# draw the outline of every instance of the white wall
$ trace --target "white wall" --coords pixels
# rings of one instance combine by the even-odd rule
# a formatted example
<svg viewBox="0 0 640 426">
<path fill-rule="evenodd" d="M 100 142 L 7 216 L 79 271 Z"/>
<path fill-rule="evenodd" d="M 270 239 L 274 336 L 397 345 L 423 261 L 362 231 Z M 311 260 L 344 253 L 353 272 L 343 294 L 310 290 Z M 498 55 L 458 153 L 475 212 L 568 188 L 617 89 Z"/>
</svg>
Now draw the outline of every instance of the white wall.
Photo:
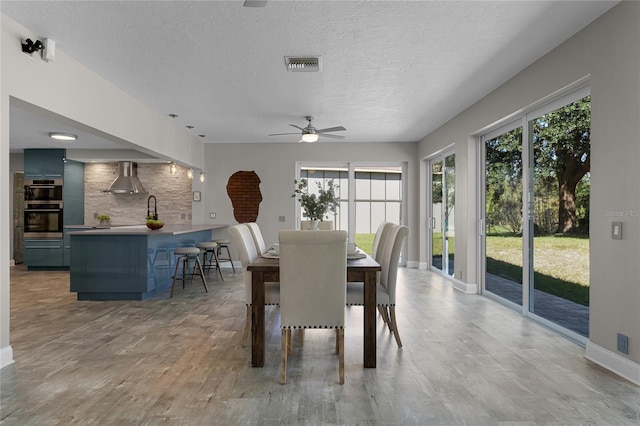
<svg viewBox="0 0 640 426">
<path fill-rule="evenodd" d="M 521 72 L 502 86 L 419 142 L 419 156 L 423 158 L 451 143 L 455 143 L 456 159 L 456 208 L 469 214 L 456 216 L 456 248 L 465 247 L 464 251 L 456 252 L 456 261 L 465 265 L 469 282 L 478 280 L 474 261 L 477 257 L 477 213 L 476 187 L 477 143 L 475 137 L 484 128 L 587 76 L 590 80 L 592 97 L 591 188 L 590 229 L 591 245 L 590 272 L 590 335 L 586 356 L 640 383 L 640 237 L 640 217 L 610 217 L 604 212 L 614 210 L 640 211 L 639 169 L 640 152 L 640 2 L 622 2 L 576 35 Z M 622 241 L 610 239 L 610 229 L 612 220 L 623 220 L 624 237 Z M 616 333 L 629 335 L 629 355 L 624 355 L 616 351 Z"/>
<path fill-rule="evenodd" d="M 261 180 L 260 189 L 263 197 L 257 221 L 262 230 L 267 244 L 275 243 L 279 229 L 294 229 L 295 200 L 290 197 L 294 187 L 296 161 L 341 162 L 351 161 L 366 162 L 408 162 L 408 196 L 407 205 L 409 226 L 411 230 L 408 239 L 407 261 L 417 261 L 418 247 L 417 232 L 412 231 L 418 228 L 418 176 L 417 143 L 356 143 L 352 144 L 332 143 L 299 144 L 295 143 L 221 144 L 210 144 L 205 147 L 206 162 L 208 166 L 207 180 L 203 194 L 203 200 L 205 208 L 205 218 L 209 218 L 209 212 L 216 212 L 217 218 L 206 223 L 236 224 L 231 203 L 226 191 L 226 187 L 229 177 L 237 171 L 255 171 Z M 279 216 L 285 216 L 285 223 L 278 222 Z"/>
</svg>

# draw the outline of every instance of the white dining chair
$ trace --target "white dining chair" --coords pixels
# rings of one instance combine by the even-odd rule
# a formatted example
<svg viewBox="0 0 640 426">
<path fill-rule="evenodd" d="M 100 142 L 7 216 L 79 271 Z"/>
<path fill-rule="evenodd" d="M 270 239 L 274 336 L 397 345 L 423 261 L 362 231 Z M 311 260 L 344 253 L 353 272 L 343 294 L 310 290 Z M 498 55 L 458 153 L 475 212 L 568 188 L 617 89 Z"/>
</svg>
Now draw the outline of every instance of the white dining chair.
<svg viewBox="0 0 640 426">
<path fill-rule="evenodd" d="M 381 272 L 376 287 L 376 302 L 385 322 L 394 336 L 398 347 L 402 347 L 402 343 L 398 331 L 395 308 L 396 306 L 396 293 L 398 264 L 403 244 L 409 233 L 409 228 L 402 225 L 392 225 L 382 251 L 381 266 Z M 364 283 L 351 283 L 347 288 L 347 306 L 360 306 L 364 305 Z"/>
<path fill-rule="evenodd" d="M 242 266 L 245 294 L 246 313 L 245 322 L 245 327 L 243 335 L 243 344 L 246 345 L 251 327 L 252 286 L 252 273 L 247 270 L 247 266 L 259 257 L 250 229 L 246 224 L 240 224 L 229 227 L 229 232 L 235 244 Z M 280 301 L 280 287 L 278 282 L 267 282 L 265 285 L 265 305 L 278 305 Z"/>
<path fill-rule="evenodd" d="M 394 224 L 391 222 L 381 222 L 376 232 L 374 239 L 371 256 L 379 263 L 380 263 L 384 246 L 389 234 L 390 229 Z"/>
<path fill-rule="evenodd" d="M 267 249 L 262 233 L 258 224 L 254 222 L 249 222 L 251 223 L 246 223 L 250 230 L 258 255 L 264 254 L 267 250 Z"/>
<path fill-rule="evenodd" d="M 281 324 L 281 359 L 280 380 L 281 384 L 286 384 L 287 360 L 291 345 L 291 329 L 327 328 L 336 330 L 336 344 L 339 360 L 339 383 L 344 384 L 344 338 L 346 295 L 347 231 L 279 231 L 280 261 L 280 302 Z"/>
</svg>

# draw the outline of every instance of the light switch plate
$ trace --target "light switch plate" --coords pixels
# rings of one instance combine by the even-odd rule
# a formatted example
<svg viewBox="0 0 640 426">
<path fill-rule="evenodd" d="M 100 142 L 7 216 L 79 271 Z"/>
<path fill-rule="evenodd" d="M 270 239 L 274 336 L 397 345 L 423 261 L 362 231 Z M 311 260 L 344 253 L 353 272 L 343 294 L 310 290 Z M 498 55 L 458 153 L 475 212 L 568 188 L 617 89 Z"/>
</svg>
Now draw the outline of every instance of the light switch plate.
<svg viewBox="0 0 640 426">
<path fill-rule="evenodd" d="M 612 238 L 613 239 L 617 239 L 621 240 L 622 238 L 622 222 L 612 222 L 611 234 Z"/>
</svg>

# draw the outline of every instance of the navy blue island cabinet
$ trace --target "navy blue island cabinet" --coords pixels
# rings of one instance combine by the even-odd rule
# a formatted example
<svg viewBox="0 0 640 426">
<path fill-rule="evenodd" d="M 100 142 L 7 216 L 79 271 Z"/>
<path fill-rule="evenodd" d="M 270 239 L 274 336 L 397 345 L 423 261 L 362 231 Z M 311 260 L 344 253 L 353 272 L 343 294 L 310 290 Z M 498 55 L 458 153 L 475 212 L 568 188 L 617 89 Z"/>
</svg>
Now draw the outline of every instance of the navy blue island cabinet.
<svg viewBox="0 0 640 426">
<path fill-rule="evenodd" d="M 143 300 L 170 289 L 175 266 L 175 257 L 172 251 L 181 246 L 194 246 L 197 242 L 212 241 L 212 230 L 228 225 L 166 225 L 160 230 L 149 231 L 145 225 L 119 227 L 107 229 L 94 229 L 69 233 L 70 241 L 70 292 L 77 292 L 77 300 Z"/>
</svg>

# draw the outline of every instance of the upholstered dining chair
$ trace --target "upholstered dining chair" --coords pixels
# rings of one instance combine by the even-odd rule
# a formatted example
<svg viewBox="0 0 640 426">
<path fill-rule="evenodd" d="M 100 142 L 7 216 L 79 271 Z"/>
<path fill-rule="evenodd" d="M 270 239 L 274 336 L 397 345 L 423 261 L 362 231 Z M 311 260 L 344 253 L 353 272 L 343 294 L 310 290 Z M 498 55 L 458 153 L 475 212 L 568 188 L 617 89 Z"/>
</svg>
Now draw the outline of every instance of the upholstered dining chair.
<svg viewBox="0 0 640 426">
<path fill-rule="evenodd" d="M 339 383 L 344 384 L 344 336 L 346 300 L 346 254 L 347 233 L 343 231 L 300 231 L 284 230 L 279 232 L 280 262 L 280 302 L 281 324 L 281 360 L 280 383 L 286 384 L 287 359 L 291 344 L 291 329 L 327 328 L 336 330 L 336 344 L 339 360 Z"/>
<path fill-rule="evenodd" d="M 250 230 L 258 255 L 263 255 L 267 250 L 267 249 L 262 233 L 258 224 L 254 222 L 249 222 L 251 223 L 246 223 Z"/>
<path fill-rule="evenodd" d="M 408 227 L 401 225 L 392 225 L 382 251 L 381 266 L 381 271 L 376 288 L 376 300 L 378 308 L 385 322 L 394 336 L 398 347 L 402 347 L 402 343 L 398 331 L 395 308 L 396 306 L 396 294 L 397 272 L 400 255 L 404 241 L 408 235 L 409 231 Z M 355 305 L 359 306 L 364 305 L 364 283 L 350 283 L 347 289 L 347 305 L 351 306 Z"/>
<path fill-rule="evenodd" d="M 252 286 L 252 273 L 247 270 L 248 265 L 254 261 L 259 257 L 256 248 L 251 231 L 246 224 L 240 224 L 229 227 L 229 232 L 235 244 L 242 266 L 245 291 L 246 316 L 243 337 L 243 344 L 246 345 L 251 327 Z M 265 305 L 278 305 L 280 301 L 280 292 L 279 283 L 267 282 L 265 285 Z"/>
<path fill-rule="evenodd" d="M 389 234 L 390 229 L 394 224 L 391 222 L 381 222 L 376 232 L 374 239 L 371 256 L 379 263 L 380 263 L 384 246 Z"/>
</svg>

